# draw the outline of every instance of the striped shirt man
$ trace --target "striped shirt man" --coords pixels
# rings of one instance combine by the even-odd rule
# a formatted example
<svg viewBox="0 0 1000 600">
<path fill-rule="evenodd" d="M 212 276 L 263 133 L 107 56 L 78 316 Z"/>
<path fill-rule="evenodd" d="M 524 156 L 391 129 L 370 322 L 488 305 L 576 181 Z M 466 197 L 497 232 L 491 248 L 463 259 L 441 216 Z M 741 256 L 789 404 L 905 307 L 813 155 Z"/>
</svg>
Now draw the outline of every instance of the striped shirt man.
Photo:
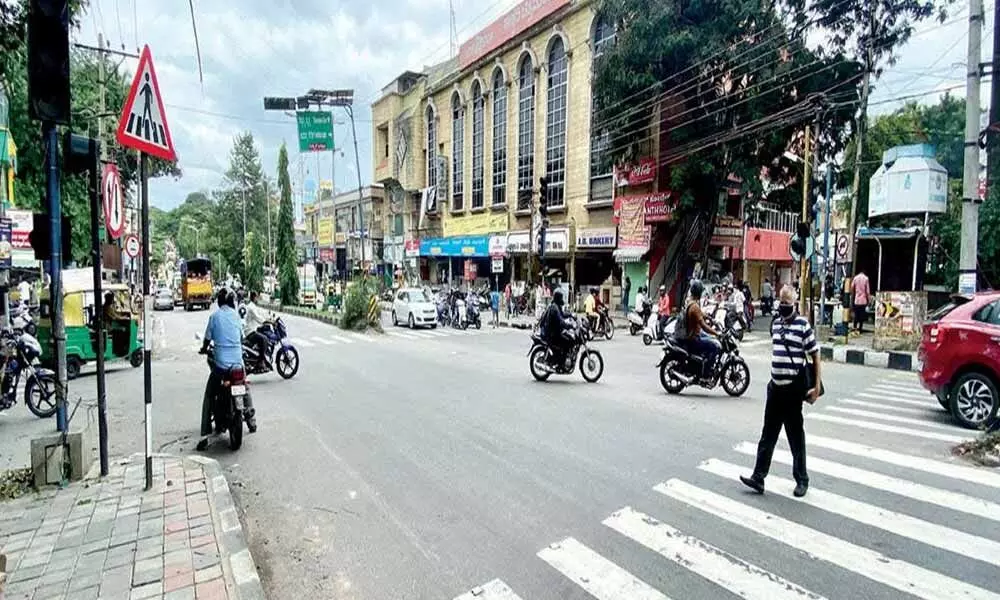
<svg viewBox="0 0 1000 600">
<path fill-rule="evenodd" d="M 773 346 L 771 368 L 771 378 L 774 385 L 783 386 L 793 383 L 803 366 L 807 366 L 807 355 L 816 353 L 819 348 L 812 328 L 807 319 L 797 315 L 789 319 L 775 318 L 771 325 L 771 334 Z"/>
</svg>

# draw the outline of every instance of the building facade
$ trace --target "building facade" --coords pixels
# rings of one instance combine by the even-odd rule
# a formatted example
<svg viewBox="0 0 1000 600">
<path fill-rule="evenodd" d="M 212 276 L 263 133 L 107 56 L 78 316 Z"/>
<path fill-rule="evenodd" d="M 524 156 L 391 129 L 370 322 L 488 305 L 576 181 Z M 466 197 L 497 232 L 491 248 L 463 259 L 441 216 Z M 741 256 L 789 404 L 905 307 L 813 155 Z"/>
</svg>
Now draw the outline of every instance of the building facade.
<svg viewBox="0 0 1000 600">
<path fill-rule="evenodd" d="M 387 201 L 386 219 L 393 219 L 394 240 L 402 237 L 404 268 L 433 283 L 489 279 L 491 285 L 528 279 L 530 251 L 540 243 L 532 221 L 540 202 L 546 202 L 550 223 L 544 239 L 546 274 L 573 287 L 610 286 L 621 279 L 622 267 L 615 262 L 619 233 L 614 219 L 611 164 L 607 159 L 608 137 L 593 120 L 593 59 L 614 40 L 614 29 L 595 14 L 590 0 L 527 0 L 462 44 L 457 57 L 419 73 L 406 71 L 385 88 L 373 107 L 374 180 L 385 185 Z M 548 177 L 547 197 L 539 199 L 539 177 Z M 637 192 L 652 191 L 653 179 L 635 184 Z"/>
<path fill-rule="evenodd" d="M 317 276 L 326 281 L 331 279 L 348 277 L 358 272 L 380 273 L 385 269 L 384 254 L 384 188 L 380 184 L 362 187 L 360 198 L 358 190 L 344 192 L 332 197 L 323 193 L 318 201 L 304 207 L 303 229 L 301 239 L 305 245 L 299 252 L 303 262 L 317 264 Z"/>
</svg>

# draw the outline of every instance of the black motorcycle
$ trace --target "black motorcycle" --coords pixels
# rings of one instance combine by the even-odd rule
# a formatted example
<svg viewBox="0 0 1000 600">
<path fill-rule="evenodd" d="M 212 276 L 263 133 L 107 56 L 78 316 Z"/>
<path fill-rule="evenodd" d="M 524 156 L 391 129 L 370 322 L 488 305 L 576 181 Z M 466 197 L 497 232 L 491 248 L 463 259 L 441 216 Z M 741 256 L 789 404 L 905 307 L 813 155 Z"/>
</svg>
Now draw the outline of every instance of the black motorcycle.
<svg viewBox="0 0 1000 600">
<path fill-rule="evenodd" d="M 674 337 L 668 337 L 664 342 L 664 354 L 657 366 L 660 371 L 660 383 L 668 393 L 679 394 L 686 386 L 695 385 L 711 390 L 720 383 L 728 395 L 735 397 L 743 395 L 750 385 L 750 374 L 748 366 L 741 356 L 732 330 L 726 329 L 718 338 L 723 350 L 717 358 L 710 372 L 705 374 L 704 364 L 705 358 L 691 353 Z"/>
<path fill-rule="evenodd" d="M 532 376 L 539 381 L 546 381 L 552 374 L 569 375 L 574 372 L 579 358 L 580 372 L 584 379 L 591 384 L 597 382 L 603 374 L 604 362 L 600 352 L 587 347 L 583 321 L 569 317 L 573 322 L 571 333 L 573 345 L 559 361 L 553 360 L 558 357 L 556 351 L 552 349 L 548 342 L 537 333 L 531 334 L 532 345 L 529 351 L 529 366 Z"/>
<path fill-rule="evenodd" d="M 217 389 L 218 393 L 211 399 L 212 403 L 211 411 L 216 433 L 229 432 L 229 448 L 235 452 L 241 447 L 243 438 L 243 422 L 250 417 L 245 409 L 245 399 L 250 394 L 245 370 L 241 367 L 237 367 L 226 370 Z M 208 351 L 199 351 L 199 353 L 208 355 L 208 366 L 213 370 L 216 368 L 214 359 L 213 348 L 210 347 Z M 210 381 L 206 386 L 206 396 L 209 392 Z"/>
<path fill-rule="evenodd" d="M 472 295 L 466 302 L 466 319 L 467 327 L 474 327 L 477 329 L 481 329 L 482 325 L 480 304 L 478 295 Z"/>
<path fill-rule="evenodd" d="M 56 380 L 54 371 L 36 365 L 42 351 L 41 345 L 32 334 L 7 331 L 0 334 L 0 375 L 3 379 L 0 383 L 0 412 L 13 407 L 17 400 L 17 392 L 21 377 L 25 377 L 24 403 L 33 414 L 40 418 L 48 418 L 55 414 L 57 405 L 55 396 Z"/>
<path fill-rule="evenodd" d="M 287 329 L 280 317 L 259 326 L 257 332 L 266 339 L 265 356 L 258 356 L 258 351 L 256 345 L 249 344 L 244 339 L 243 346 L 243 360 L 250 374 L 265 374 L 273 369 L 264 358 L 271 359 L 270 363 L 282 378 L 287 380 L 295 376 L 299 368 L 299 355 L 296 348 L 287 340 Z"/>
<path fill-rule="evenodd" d="M 603 305 L 597 308 L 597 318 L 594 326 L 592 330 L 592 337 L 603 337 L 607 340 L 612 340 L 615 328 L 607 307 Z"/>
</svg>

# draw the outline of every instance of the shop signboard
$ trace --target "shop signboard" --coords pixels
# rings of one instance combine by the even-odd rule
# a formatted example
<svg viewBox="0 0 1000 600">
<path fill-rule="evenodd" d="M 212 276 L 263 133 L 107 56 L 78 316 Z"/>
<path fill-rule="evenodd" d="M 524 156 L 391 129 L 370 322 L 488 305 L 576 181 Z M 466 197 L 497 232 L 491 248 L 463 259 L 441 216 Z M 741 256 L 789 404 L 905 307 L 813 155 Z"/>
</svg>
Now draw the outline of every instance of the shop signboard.
<svg viewBox="0 0 1000 600">
<path fill-rule="evenodd" d="M 475 214 L 461 217 L 447 216 L 443 223 L 443 232 L 446 237 L 480 235 L 504 231 L 508 230 L 508 216 L 506 212 L 497 213 L 489 212 Z"/>
<path fill-rule="evenodd" d="M 12 266 L 16 268 L 30 268 L 36 266 L 38 262 L 34 256 L 34 252 L 31 246 L 29 237 L 33 227 L 33 216 L 31 211 L 25 210 L 7 210 L 5 215 L 11 222 Z"/>
<path fill-rule="evenodd" d="M 507 250 L 509 254 L 527 254 L 530 249 L 530 232 L 526 231 L 510 232 L 507 237 Z"/>
<path fill-rule="evenodd" d="M 458 55 L 459 69 L 463 69 L 500 47 L 505 43 L 565 5 L 570 4 L 570 0 L 523 0 L 508 12 L 474 35 L 467 41 L 460 46 Z"/>
<path fill-rule="evenodd" d="M 652 158 L 647 157 L 641 159 L 635 163 L 615 168 L 614 180 L 618 187 L 624 187 L 641 185 L 651 183 L 655 180 L 656 172 L 656 161 Z"/>
<path fill-rule="evenodd" d="M 420 247 L 421 243 L 419 239 L 413 239 L 404 241 L 405 255 L 408 258 L 412 258 L 420 256 Z"/>
<path fill-rule="evenodd" d="M 494 274 L 498 274 L 503 273 L 504 269 L 504 259 L 501 257 L 493 257 L 491 260 L 491 272 Z"/>
<path fill-rule="evenodd" d="M 478 274 L 478 267 L 475 261 L 471 260 L 466 260 L 464 263 L 464 277 L 466 281 L 473 281 L 477 278 Z"/>
<path fill-rule="evenodd" d="M 0 221 L 0 269 L 10 269 L 12 262 L 12 247 L 11 243 L 12 229 L 12 223 L 10 219 L 2 218 Z"/>
<path fill-rule="evenodd" d="M 666 222 L 672 220 L 674 209 L 674 202 L 672 201 L 670 192 L 663 192 L 646 195 L 645 199 L 644 208 L 644 217 L 645 223 L 658 222 Z"/>
<path fill-rule="evenodd" d="M 546 254 L 565 254 L 569 252 L 569 231 L 566 227 L 547 228 L 545 238 L 545 250 Z M 507 234 L 507 251 L 508 255 L 520 254 L 527 254 L 533 250 L 530 242 L 531 238 L 529 231 L 517 231 Z"/>
<path fill-rule="evenodd" d="M 326 262 L 330 263 L 335 262 L 335 254 L 333 248 L 319 248 L 319 260 L 322 262 Z"/>
<path fill-rule="evenodd" d="M 507 249 L 508 243 L 506 234 L 496 235 L 490 236 L 489 243 L 489 255 L 492 257 L 497 257 L 501 258 L 507 255 Z"/>
<path fill-rule="evenodd" d="M 646 195 L 623 197 L 621 205 L 618 233 L 618 248 L 648 248 L 650 241 L 650 228 L 645 225 L 644 216 Z"/>
<path fill-rule="evenodd" d="M 420 256 L 443 257 L 461 256 L 470 257 L 488 257 L 489 236 L 459 236 L 458 237 L 426 238 L 420 241 Z"/>
<path fill-rule="evenodd" d="M 328 247 L 334 244 L 334 217 L 326 217 L 318 220 L 317 229 L 317 244 L 322 247 Z"/>
<path fill-rule="evenodd" d="M 742 248 L 744 234 L 743 221 L 739 218 L 727 216 L 721 216 L 717 218 L 716 224 L 710 244 L 712 246 L 731 247 Z"/>
<path fill-rule="evenodd" d="M 617 241 L 617 232 L 616 228 L 610 227 L 605 228 L 582 228 L 577 230 L 576 239 L 576 247 L 579 249 L 611 249 L 615 248 Z"/>
</svg>

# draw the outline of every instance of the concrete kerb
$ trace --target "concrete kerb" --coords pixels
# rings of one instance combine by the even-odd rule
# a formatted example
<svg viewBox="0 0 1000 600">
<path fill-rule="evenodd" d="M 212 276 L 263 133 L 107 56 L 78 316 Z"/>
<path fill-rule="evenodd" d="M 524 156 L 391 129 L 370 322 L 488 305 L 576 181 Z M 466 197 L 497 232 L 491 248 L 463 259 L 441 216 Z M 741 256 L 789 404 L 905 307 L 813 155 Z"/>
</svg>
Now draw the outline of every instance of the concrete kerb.
<svg viewBox="0 0 1000 600">
<path fill-rule="evenodd" d="M 197 455 L 188 455 L 186 459 L 201 464 L 204 471 L 212 517 L 217 533 L 220 555 L 224 573 L 234 588 L 235 597 L 239 600 L 262 600 L 266 598 L 257 570 L 255 562 L 250 552 L 246 539 L 228 483 L 220 465 L 216 460 Z"/>
<path fill-rule="evenodd" d="M 822 344 L 820 348 L 821 358 L 826 361 L 836 362 L 895 370 L 915 372 L 920 370 L 920 366 L 915 353 L 898 351 L 882 352 L 863 347 Z"/>
</svg>

